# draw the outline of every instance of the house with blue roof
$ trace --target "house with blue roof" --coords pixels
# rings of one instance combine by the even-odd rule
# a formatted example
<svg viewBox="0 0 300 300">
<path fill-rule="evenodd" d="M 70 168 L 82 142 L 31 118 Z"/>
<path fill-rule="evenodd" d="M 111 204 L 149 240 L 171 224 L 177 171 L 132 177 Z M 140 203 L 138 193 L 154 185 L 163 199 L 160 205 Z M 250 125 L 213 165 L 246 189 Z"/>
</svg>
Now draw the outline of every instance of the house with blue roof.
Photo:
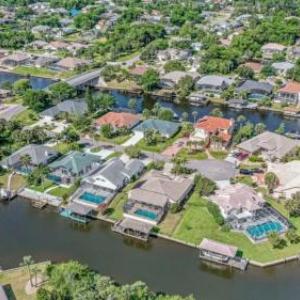
<svg viewBox="0 0 300 300">
<path fill-rule="evenodd" d="M 143 122 L 134 128 L 133 131 L 136 133 L 140 132 L 144 134 L 146 130 L 154 130 L 163 137 L 168 138 L 172 137 L 173 136 L 178 132 L 180 128 L 180 124 L 174 122 L 156 119 L 148 119 Z"/>
<path fill-rule="evenodd" d="M 49 166 L 51 172 L 49 175 L 49 179 L 59 184 L 65 185 L 69 185 L 73 183 L 77 179 L 89 175 L 101 168 L 102 164 L 100 157 L 95 155 L 81 152 L 77 151 L 73 151 L 68 154 L 53 162 Z"/>
</svg>

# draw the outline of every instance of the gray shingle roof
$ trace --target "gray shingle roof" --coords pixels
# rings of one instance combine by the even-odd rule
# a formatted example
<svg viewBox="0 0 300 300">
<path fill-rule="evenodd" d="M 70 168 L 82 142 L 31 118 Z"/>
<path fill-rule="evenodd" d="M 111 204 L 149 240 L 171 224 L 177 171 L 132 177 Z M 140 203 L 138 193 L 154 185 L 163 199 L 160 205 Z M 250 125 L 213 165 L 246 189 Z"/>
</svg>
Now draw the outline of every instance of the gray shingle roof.
<svg viewBox="0 0 300 300">
<path fill-rule="evenodd" d="M 40 113 L 41 116 L 47 116 L 54 117 L 58 114 L 62 112 L 66 112 L 70 114 L 77 115 L 83 115 L 86 111 L 87 113 L 87 105 L 85 101 L 83 100 L 66 100 L 64 101 L 59 103 L 55 106 L 48 109 Z"/>
<path fill-rule="evenodd" d="M 81 152 L 77 151 L 73 151 L 68 154 L 60 159 L 57 160 L 51 163 L 49 166 L 51 169 L 64 168 L 68 170 L 70 172 L 74 174 L 78 174 L 82 171 L 83 171 L 89 166 L 96 162 L 100 163 L 101 159 L 98 156 Z"/>
<path fill-rule="evenodd" d="M 252 93 L 256 93 L 258 92 L 262 93 L 269 94 L 272 92 L 273 86 L 270 84 L 265 82 L 261 82 L 253 80 L 247 80 L 241 84 L 237 89 L 238 92 L 248 91 Z"/>
<path fill-rule="evenodd" d="M 201 174 L 203 176 L 211 180 L 216 181 L 224 181 L 228 180 L 236 175 L 237 171 L 235 165 L 229 162 L 221 160 L 207 159 L 209 160 L 192 160 L 187 162 L 187 167 L 191 169 L 195 170 Z"/>
<path fill-rule="evenodd" d="M 19 162 L 21 156 L 28 155 L 31 157 L 31 164 L 33 165 L 46 164 L 48 160 L 57 156 L 58 156 L 58 152 L 54 150 L 55 149 L 42 145 L 30 144 L 23 147 L 6 158 L 0 163 L 3 165 L 7 165 L 9 168 Z"/>
<path fill-rule="evenodd" d="M 134 128 L 134 131 L 139 131 L 144 132 L 148 129 L 153 129 L 157 131 L 163 136 L 169 137 L 174 135 L 179 129 L 180 128 L 180 124 L 178 123 L 167 121 L 155 119 L 148 119 L 143 122 Z"/>
<path fill-rule="evenodd" d="M 238 148 L 248 152 L 253 153 L 262 150 L 267 151 L 270 156 L 276 158 L 280 159 L 297 147 L 300 147 L 300 141 L 294 140 L 278 134 L 271 132 L 267 131 L 263 133 L 252 138 L 237 145 Z"/>
<path fill-rule="evenodd" d="M 228 77 L 215 75 L 208 75 L 201 78 L 201 79 L 197 81 L 197 85 L 199 86 L 203 85 L 216 86 L 216 87 L 226 85 L 231 85 L 234 81 Z"/>
</svg>

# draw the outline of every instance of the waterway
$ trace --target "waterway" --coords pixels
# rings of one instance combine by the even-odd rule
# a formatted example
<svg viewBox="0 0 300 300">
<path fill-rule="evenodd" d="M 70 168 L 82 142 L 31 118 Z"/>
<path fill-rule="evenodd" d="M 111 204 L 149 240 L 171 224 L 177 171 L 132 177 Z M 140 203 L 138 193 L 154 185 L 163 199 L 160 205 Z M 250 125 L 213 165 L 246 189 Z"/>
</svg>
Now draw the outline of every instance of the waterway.
<svg viewBox="0 0 300 300">
<path fill-rule="evenodd" d="M 285 126 L 285 130 L 289 132 L 298 132 L 300 129 L 300 118 L 290 117 L 283 116 L 283 114 L 278 112 L 269 111 L 247 110 L 235 110 L 227 107 L 223 105 L 224 106 L 218 106 L 222 112 L 225 118 L 232 118 L 236 120 L 239 115 L 244 115 L 246 119 L 254 124 L 260 123 L 264 123 L 269 131 L 275 131 L 280 125 L 283 122 Z M 128 95 L 125 95 L 119 92 L 113 90 L 112 95 L 115 96 L 116 102 L 116 106 L 123 108 L 128 108 L 128 100 L 131 98 L 137 98 L 137 111 L 141 112 L 145 108 L 151 109 L 157 101 L 162 105 L 160 106 L 166 107 L 172 109 L 180 118 L 183 112 L 187 112 L 189 116 L 189 120 L 193 122 L 193 112 L 197 111 L 197 119 L 210 114 L 212 110 L 217 106 L 213 104 L 208 105 L 199 107 L 188 105 L 181 105 L 168 101 L 158 100 L 153 97 L 148 96 L 142 97 L 132 97 Z"/>
<path fill-rule="evenodd" d="M 13 83 L 18 80 L 26 78 L 30 80 L 31 85 L 33 89 L 41 89 L 45 88 L 50 85 L 50 84 L 55 82 L 55 80 L 51 80 L 53 79 L 39 77 L 31 76 L 28 77 L 13 73 L 8 72 L 0 71 L 0 87 L 4 82 L 8 82 Z"/>
<path fill-rule="evenodd" d="M 153 239 L 147 248 L 139 243 L 127 240 L 111 231 L 108 224 L 96 221 L 85 227 L 79 226 L 61 217 L 52 209 L 39 210 L 32 207 L 27 200 L 16 199 L 7 204 L 0 203 L 0 265 L 5 269 L 18 266 L 24 255 L 32 255 L 35 261 L 43 261 L 49 259 L 56 262 L 74 259 L 86 264 L 103 274 L 110 276 L 120 283 L 131 283 L 137 280 L 141 280 L 147 283 L 153 290 L 184 295 L 194 294 L 196 299 L 207 300 L 252 300 L 256 299 L 270 300 L 288 300 L 297 299 L 300 292 L 299 280 L 300 276 L 300 261 L 265 269 L 251 267 L 245 272 L 230 270 L 215 269 L 199 262 L 197 250 L 174 243 L 160 239 Z"/>
</svg>

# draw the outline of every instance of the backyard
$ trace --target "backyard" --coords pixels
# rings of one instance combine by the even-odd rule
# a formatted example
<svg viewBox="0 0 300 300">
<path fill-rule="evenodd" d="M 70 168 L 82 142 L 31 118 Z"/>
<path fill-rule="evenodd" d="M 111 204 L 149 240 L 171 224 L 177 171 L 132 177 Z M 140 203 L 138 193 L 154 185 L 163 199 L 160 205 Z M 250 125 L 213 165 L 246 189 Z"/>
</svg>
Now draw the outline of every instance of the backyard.
<svg viewBox="0 0 300 300">
<path fill-rule="evenodd" d="M 268 241 L 258 244 L 253 244 L 243 233 L 229 232 L 225 231 L 217 224 L 207 208 L 207 200 L 198 196 L 195 192 L 188 201 L 184 210 L 182 219 L 181 220 L 171 236 L 176 239 L 197 245 L 200 243 L 203 238 L 207 238 L 234 245 L 238 247 L 248 259 L 260 262 L 267 262 L 294 255 L 298 255 L 300 251 L 300 244 L 290 244 L 287 240 L 287 246 L 282 249 L 274 249 Z M 268 202 L 272 205 L 284 215 L 289 215 L 283 205 L 268 197 Z M 300 234 L 300 218 L 291 218 L 291 221 L 296 228 L 298 234 Z M 168 234 L 162 230 L 165 234 Z"/>
</svg>

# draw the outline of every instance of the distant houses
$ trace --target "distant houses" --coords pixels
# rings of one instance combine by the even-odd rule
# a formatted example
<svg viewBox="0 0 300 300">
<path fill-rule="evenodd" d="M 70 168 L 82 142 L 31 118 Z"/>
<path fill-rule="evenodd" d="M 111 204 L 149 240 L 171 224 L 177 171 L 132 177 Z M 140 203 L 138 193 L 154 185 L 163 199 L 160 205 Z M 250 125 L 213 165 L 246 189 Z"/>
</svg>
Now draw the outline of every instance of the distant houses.
<svg viewBox="0 0 300 300">
<path fill-rule="evenodd" d="M 208 76 L 204 76 L 195 83 L 197 89 L 207 93 L 219 94 L 230 86 L 234 81 L 231 79 L 227 77 L 223 76 L 211 75 L 206 75 Z"/>
</svg>

